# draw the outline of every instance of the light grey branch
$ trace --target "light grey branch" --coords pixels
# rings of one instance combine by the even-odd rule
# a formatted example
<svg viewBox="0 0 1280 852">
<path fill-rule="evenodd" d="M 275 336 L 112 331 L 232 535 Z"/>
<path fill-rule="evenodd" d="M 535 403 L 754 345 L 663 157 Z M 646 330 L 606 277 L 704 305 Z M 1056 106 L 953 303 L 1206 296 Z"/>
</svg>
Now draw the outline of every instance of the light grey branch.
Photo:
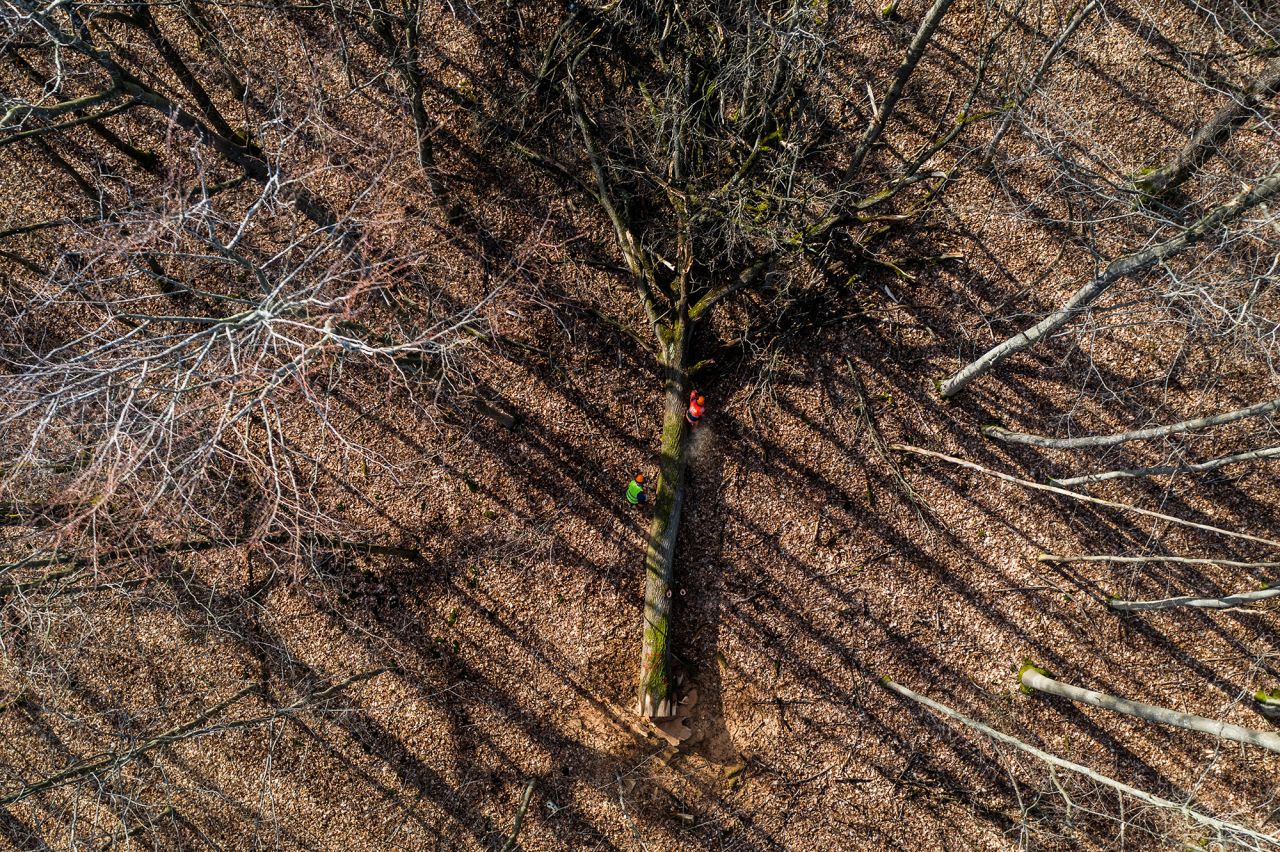
<svg viewBox="0 0 1280 852">
<path fill-rule="evenodd" d="M 889 449 L 936 458 L 961 467 L 975 471 L 1029 488 L 1057 494 L 1088 503 L 1131 512 L 1177 524 L 1280 548 L 1280 541 L 1257 537 L 1193 522 L 1134 506 L 1093 497 L 1058 487 L 1033 482 L 992 470 L 970 462 L 940 453 L 909 445 L 893 444 Z"/>
<path fill-rule="evenodd" d="M 1280 59 L 1273 59 L 1264 70 L 1262 76 L 1254 80 L 1246 89 L 1215 113 L 1171 160 L 1151 172 L 1139 174 L 1134 180 L 1134 188 L 1153 196 L 1165 195 L 1187 180 L 1213 156 L 1249 118 L 1265 100 L 1280 91 Z"/>
<path fill-rule="evenodd" d="M 1030 664 L 1025 664 L 1019 674 L 1019 681 L 1028 689 L 1044 692 L 1149 721 L 1182 728 L 1237 742 L 1260 747 L 1280 754 L 1280 734 L 1249 729 L 1236 725 L 1113 696 L 1063 683 L 1052 678 Z"/>
<path fill-rule="evenodd" d="M 1150 556 L 1085 555 L 1073 555 L 1065 556 L 1046 553 L 1040 553 L 1037 561 L 1049 563 L 1092 562 L 1110 562 L 1135 564 L 1153 562 L 1162 562 L 1249 568 L 1271 568 L 1280 567 L 1280 562 L 1248 562 L 1217 559 L 1193 558 L 1154 555 Z"/>
<path fill-rule="evenodd" d="M 1198 473 L 1217 469 L 1230 464 L 1280 457 L 1280 446 L 1277 446 L 1220 457 L 1203 462 L 1180 466 L 1169 465 L 1135 469 L 1117 470 L 1052 480 L 1063 486 L 1076 485 L 1121 478 L 1134 478 L 1182 473 Z"/>
<path fill-rule="evenodd" d="M 1063 306 L 1032 326 L 1003 341 L 963 368 L 940 385 L 939 392 L 943 399 L 952 397 L 975 379 L 985 374 L 1008 357 L 1034 345 L 1074 319 L 1121 279 L 1141 271 L 1183 251 L 1234 220 L 1247 211 L 1280 193 L 1280 171 L 1274 171 L 1257 184 L 1245 190 L 1204 216 L 1193 225 L 1172 238 L 1113 260 L 1104 271 L 1074 293 Z"/>
<path fill-rule="evenodd" d="M 1071 449 L 1112 446 L 1137 440 L 1145 440 L 1198 430 L 1271 413 L 1280 409 L 1280 398 L 1232 411 L 1181 421 L 1176 423 L 1113 434 L 1085 436 L 1074 438 L 1054 438 L 1026 433 L 1015 433 L 996 425 L 988 425 L 981 430 L 985 436 L 1004 442 L 1025 444 L 1054 449 Z"/>
<path fill-rule="evenodd" d="M 1039 67 L 1008 108 L 1001 122 L 982 156 L 982 162 L 988 162 L 1009 128 L 1015 115 L 1022 107 L 1030 96 L 1037 90 L 1062 48 L 1082 23 L 1098 6 L 1097 0 L 1091 0 L 1072 17 L 1062 32 L 1046 53 Z"/>
<path fill-rule="evenodd" d="M 925 706 L 945 716 L 961 723 L 1021 752 L 1031 755 L 1050 765 L 1077 773 L 1105 786 L 1128 795 L 1148 805 L 1173 812 L 1214 830 L 1266 844 L 1270 848 L 1280 847 L 1280 837 L 1262 833 L 1242 825 L 1218 819 L 1190 808 L 1184 804 L 1160 797 L 1112 779 L 1084 766 L 1053 755 L 968 717 L 925 696 L 919 694 L 886 677 L 881 679 L 881 685 L 895 693 Z"/>
<path fill-rule="evenodd" d="M 909 47 L 903 62 L 897 71 L 886 95 L 853 155 L 845 173 L 845 179 L 849 180 L 856 175 L 867 155 L 880 137 L 900 98 L 907 82 L 918 64 L 932 36 L 953 0 L 935 0 L 934 4 L 926 13 Z"/>
<path fill-rule="evenodd" d="M 1263 589 L 1220 597 L 1185 596 L 1157 600 L 1141 601 L 1130 601 L 1115 599 L 1108 600 L 1108 606 L 1119 611 L 1138 611 L 1167 609 L 1181 607 L 1216 609 L 1229 609 L 1280 595 L 1280 587 L 1269 587 Z"/>
</svg>

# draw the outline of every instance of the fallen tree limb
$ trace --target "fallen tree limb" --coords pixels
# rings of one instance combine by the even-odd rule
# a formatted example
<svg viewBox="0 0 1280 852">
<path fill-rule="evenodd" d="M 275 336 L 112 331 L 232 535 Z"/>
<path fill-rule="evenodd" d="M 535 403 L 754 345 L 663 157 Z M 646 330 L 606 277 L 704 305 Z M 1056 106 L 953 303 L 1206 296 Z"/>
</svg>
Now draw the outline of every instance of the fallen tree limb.
<svg viewBox="0 0 1280 852">
<path fill-rule="evenodd" d="M 96 775 L 119 768 L 147 752 L 163 744 L 199 735 L 197 728 L 220 714 L 229 707 L 259 688 L 256 683 L 243 688 L 224 700 L 203 711 L 189 722 L 153 736 L 134 748 L 121 752 L 100 754 L 78 762 L 64 770 L 39 781 L 28 784 L 0 798 L 0 805 L 14 804 L 34 794 L 70 783 L 87 775 Z"/>
<path fill-rule="evenodd" d="M 1243 825 L 1219 819 L 1192 809 L 1184 804 L 1160 797 L 1110 778 L 1082 765 L 1061 758 L 1030 745 L 959 713 L 884 676 L 879 682 L 884 688 L 927 707 L 944 716 L 959 722 L 1021 752 L 1031 755 L 1050 765 L 1082 775 L 1102 785 L 1131 796 L 1147 805 L 1176 813 L 1215 831 L 1268 844 L 1272 847 L 1280 847 L 1280 837 L 1262 833 Z"/>
<path fill-rule="evenodd" d="M 1273 722 L 1280 722 L 1280 690 L 1259 690 L 1254 693 L 1254 709 L 1261 715 Z"/>
<path fill-rule="evenodd" d="M 1183 606 L 1196 608 L 1219 609 L 1229 609 L 1280 595 L 1280 587 L 1267 587 L 1262 589 L 1220 597 L 1182 596 L 1158 600 L 1140 601 L 1130 601 L 1115 599 L 1108 599 L 1108 606 L 1113 609 L 1123 611 L 1136 611 L 1170 609 Z"/>
<path fill-rule="evenodd" d="M 1280 753 L 1280 734 L 1257 730 L 1109 695 L 1063 683 L 1048 676 L 1045 671 L 1028 662 L 1019 670 L 1019 681 L 1026 691 L 1039 691 L 1153 722 L 1182 728 Z"/>
<path fill-rule="evenodd" d="M 1227 465 L 1250 461 L 1280 457 L 1280 446 L 1277 446 L 1220 457 L 1203 462 L 1179 466 L 1170 465 L 1136 469 L 1116 470 L 1061 479 L 1051 480 L 1061 485 L 1075 485 L 1121 478 L 1134 478 L 1182 473 L 1198 473 L 1214 470 Z"/>
<path fill-rule="evenodd" d="M 0 584 L 0 600 L 11 594 L 24 595 L 28 592 L 64 579 L 69 583 L 73 581 L 79 577 L 84 569 L 77 567 L 67 567 L 57 569 L 42 576 L 28 581 Z"/>
<path fill-rule="evenodd" d="M 1138 556 L 1098 555 L 1073 555 L 1065 556 L 1047 553 L 1041 553 L 1036 559 L 1041 562 L 1050 563 L 1088 562 L 1142 563 L 1153 562 L 1165 562 L 1185 564 L 1194 564 L 1249 568 L 1280 568 L 1280 562 L 1248 562 L 1217 559 L 1176 557 L 1172 556 Z"/>
<path fill-rule="evenodd" d="M 1133 181 L 1134 188 L 1153 197 L 1164 196 L 1188 179 L 1207 162 L 1265 100 L 1280 91 L 1280 59 L 1273 59 L 1265 68 L 1262 75 L 1240 93 L 1239 99 L 1233 99 L 1217 111 L 1204 125 L 1197 129 L 1191 139 L 1174 157 L 1162 166 L 1136 176 Z"/>
<path fill-rule="evenodd" d="M 1055 438 L 1027 433 L 1015 433 L 996 425 L 983 426 L 982 433 L 986 436 L 1003 442 L 1024 444 L 1053 449 L 1071 449 L 1112 446 L 1137 440 L 1145 440 L 1193 431 L 1270 413 L 1280 410 L 1280 398 L 1242 408 L 1209 416 L 1181 421 L 1176 423 L 1113 434 L 1084 436 L 1076 438 Z"/>
<path fill-rule="evenodd" d="M 1033 93 L 1039 90 L 1041 82 L 1052 66 L 1058 55 L 1067 42 L 1083 22 L 1098 6 L 1097 0 L 1090 0 L 1071 17 L 1064 29 L 1045 54 L 1040 65 L 1029 81 L 1022 88 L 1012 103 L 1004 111 L 1004 116 L 980 159 L 983 164 L 988 164 L 1009 128 L 1014 117 Z"/>
<path fill-rule="evenodd" d="M 890 448 L 897 451 L 937 458 L 952 464 L 1029 488 L 1057 494 L 1080 501 L 1115 509 L 1131 512 L 1181 525 L 1268 545 L 1272 547 L 1280 548 L 1280 541 L 1273 540 L 1227 530 L 1178 518 L 1127 504 L 1110 501 L 1057 487 L 1033 482 L 989 469 L 977 464 L 940 453 L 905 444 L 893 444 Z"/>
<path fill-rule="evenodd" d="M 208 724 L 230 707 L 250 694 L 261 690 L 261 685 L 256 683 L 244 687 L 229 697 L 202 711 L 189 721 L 147 738 L 132 748 L 118 752 L 98 754 L 80 761 L 55 774 L 28 784 L 0 797 L 0 806 L 13 804 L 38 793 L 74 782 L 87 776 L 96 776 L 121 768 L 146 753 L 163 745 L 263 723 L 291 715 L 313 707 L 333 696 L 349 685 L 372 678 L 390 670 L 386 667 L 380 667 L 353 676 L 326 688 L 302 697 L 287 706 L 276 708 L 267 714 L 221 723 Z"/>
<path fill-rule="evenodd" d="M 906 84 L 920 61 L 934 33 L 953 0 L 935 0 L 923 18 L 883 100 L 853 154 L 845 172 L 846 182 L 856 176 L 868 154 L 882 134 L 902 95 Z"/>
<path fill-rule="evenodd" d="M 503 846 L 500 852 L 512 852 L 516 847 L 517 839 L 530 804 L 535 782 L 530 779 L 524 788 L 519 806 L 514 819 L 511 832 Z"/>
<path fill-rule="evenodd" d="M 1146 269 L 1188 248 L 1238 218 L 1248 210 L 1280 194 L 1280 171 L 1276 171 L 1207 214 L 1181 233 L 1154 245 L 1122 256 L 1110 262 L 1102 272 L 1074 293 L 1063 306 L 1032 326 L 998 344 L 939 385 L 940 396 L 945 399 L 952 397 L 975 379 L 985 374 L 1008 357 L 1034 345 L 1074 319 L 1121 279 Z"/>
</svg>

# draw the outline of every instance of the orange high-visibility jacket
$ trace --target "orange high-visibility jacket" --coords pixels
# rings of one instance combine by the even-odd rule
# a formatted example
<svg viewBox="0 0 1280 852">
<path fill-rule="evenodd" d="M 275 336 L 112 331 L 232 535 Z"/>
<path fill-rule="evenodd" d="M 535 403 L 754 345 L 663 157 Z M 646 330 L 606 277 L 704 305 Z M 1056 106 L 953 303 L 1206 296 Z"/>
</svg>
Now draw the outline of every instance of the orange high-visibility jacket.
<svg viewBox="0 0 1280 852">
<path fill-rule="evenodd" d="M 706 408 L 702 405 L 698 404 L 696 391 L 691 393 L 687 415 L 689 419 L 695 422 L 701 418 Z"/>
</svg>

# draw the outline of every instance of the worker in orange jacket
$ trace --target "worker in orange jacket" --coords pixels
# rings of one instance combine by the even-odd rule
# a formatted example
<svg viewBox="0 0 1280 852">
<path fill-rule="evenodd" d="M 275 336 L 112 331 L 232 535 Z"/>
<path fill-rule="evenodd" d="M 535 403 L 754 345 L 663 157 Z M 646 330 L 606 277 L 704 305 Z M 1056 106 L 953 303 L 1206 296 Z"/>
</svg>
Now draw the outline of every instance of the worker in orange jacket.
<svg viewBox="0 0 1280 852">
<path fill-rule="evenodd" d="M 705 398 L 695 389 L 691 390 L 688 408 L 686 414 L 686 419 L 692 426 L 696 427 L 702 418 L 705 410 Z"/>
</svg>

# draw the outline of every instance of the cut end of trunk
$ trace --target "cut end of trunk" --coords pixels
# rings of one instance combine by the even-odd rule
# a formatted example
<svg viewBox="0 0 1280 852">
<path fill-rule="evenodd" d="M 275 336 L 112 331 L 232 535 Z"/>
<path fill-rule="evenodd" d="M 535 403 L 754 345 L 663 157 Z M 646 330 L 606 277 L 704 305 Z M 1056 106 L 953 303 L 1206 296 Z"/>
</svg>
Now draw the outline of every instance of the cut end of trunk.
<svg viewBox="0 0 1280 852">
<path fill-rule="evenodd" d="M 1148 170 L 1140 170 L 1132 177 L 1131 184 L 1134 189 L 1142 197 L 1153 200 L 1161 199 L 1167 194 L 1170 187 L 1171 177 L 1167 172 L 1161 169 L 1150 169 Z"/>
<path fill-rule="evenodd" d="M 1024 660 L 1017 671 L 1017 675 L 1020 691 L 1024 694 L 1031 694 L 1036 687 L 1037 677 L 1051 677 L 1047 671 L 1029 660 Z"/>
<path fill-rule="evenodd" d="M 1280 723 L 1280 688 L 1270 690 L 1260 690 L 1254 693 L 1255 710 L 1265 718 L 1274 723 Z"/>
<path fill-rule="evenodd" d="M 674 705 L 670 696 L 660 696 L 645 691 L 640 697 L 637 709 L 638 716 L 651 719 L 668 719 L 674 716 Z"/>
</svg>

